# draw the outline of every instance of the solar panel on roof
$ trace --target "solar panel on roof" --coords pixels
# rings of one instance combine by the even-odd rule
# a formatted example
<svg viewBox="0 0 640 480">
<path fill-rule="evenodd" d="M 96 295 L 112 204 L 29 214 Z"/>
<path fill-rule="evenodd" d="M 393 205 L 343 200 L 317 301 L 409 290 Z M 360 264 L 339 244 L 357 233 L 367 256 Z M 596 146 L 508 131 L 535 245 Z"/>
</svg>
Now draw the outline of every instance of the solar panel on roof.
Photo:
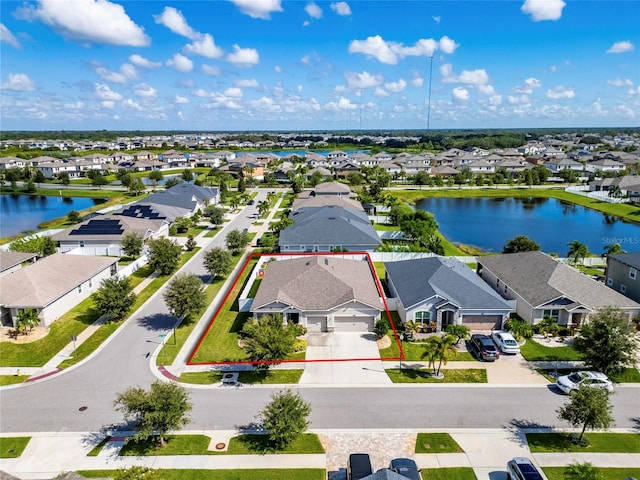
<svg viewBox="0 0 640 480">
<path fill-rule="evenodd" d="M 92 219 L 87 223 L 78 227 L 70 232 L 70 235 L 118 235 L 123 233 L 124 231 L 118 220 L 106 219 Z"/>
</svg>

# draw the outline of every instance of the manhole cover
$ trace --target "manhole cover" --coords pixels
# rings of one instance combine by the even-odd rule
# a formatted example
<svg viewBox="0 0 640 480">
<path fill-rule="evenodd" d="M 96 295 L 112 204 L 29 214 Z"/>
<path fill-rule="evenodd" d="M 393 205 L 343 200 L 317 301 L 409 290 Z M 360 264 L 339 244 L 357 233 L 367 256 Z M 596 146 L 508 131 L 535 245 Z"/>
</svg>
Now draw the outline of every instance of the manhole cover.
<svg viewBox="0 0 640 480">
<path fill-rule="evenodd" d="M 221 450 L 225 448 L 226 446 L 226 444 L 222 442 L 215 444 L 215 448 L 218 450 Z"/>
<path fill-rule="evenodd" d="M 79 412 L 80 410 L 81 412 L 86 410 L 89 408 L 86 406 L 82 406 L 79 408 Z"/>
</svg>

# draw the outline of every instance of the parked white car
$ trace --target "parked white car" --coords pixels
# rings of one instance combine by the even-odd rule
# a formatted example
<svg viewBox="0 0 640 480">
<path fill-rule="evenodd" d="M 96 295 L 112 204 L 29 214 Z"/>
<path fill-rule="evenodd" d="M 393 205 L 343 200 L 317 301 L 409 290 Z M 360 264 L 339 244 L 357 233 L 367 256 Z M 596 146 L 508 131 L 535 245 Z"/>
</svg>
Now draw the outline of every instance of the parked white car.
<svg viewBox="0 0 640 480">
<path fill-rule="evenodd" d="M 498 347 L 503 353 L 510 354 L 516 354 L 520 353 L 520 347 L 518 343 L 513 336 L 509 333 L 505 331 L 494 331 L 491 336 L 493 340 Z"/>
<path fill-rule="evenodd" d="M 592 371 L 579 371 L 567 375 L 558 377 L 556 383 L 559 389 L 568 394 L 577 389 L 582 385 L 586 385 L 590 387 L 603 388 L 610 392 L 613 391 L 613 384 L 604 373 Z"/>
</svg>

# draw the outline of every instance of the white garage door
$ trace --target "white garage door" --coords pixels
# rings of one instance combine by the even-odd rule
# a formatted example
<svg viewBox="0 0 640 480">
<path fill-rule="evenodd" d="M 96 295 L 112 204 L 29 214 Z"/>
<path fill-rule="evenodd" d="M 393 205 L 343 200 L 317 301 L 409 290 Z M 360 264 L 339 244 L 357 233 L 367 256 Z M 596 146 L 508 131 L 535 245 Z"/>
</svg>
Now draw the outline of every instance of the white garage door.
<svg viewBox="0 0 640 480">
<path fill-rule="evenodd" d="M 357 317 L 350 316 L 346 317 L 334 317 L 334 330 L 341 332 L 368 332 L 373 331 L 374 323 L 374 317 Z"/>
<path fill-rule="evenodd" d="M 323 316 L 312 316 L 307 318 L 307 332 L 327 332 L 327 317 Z"/>
</svg>

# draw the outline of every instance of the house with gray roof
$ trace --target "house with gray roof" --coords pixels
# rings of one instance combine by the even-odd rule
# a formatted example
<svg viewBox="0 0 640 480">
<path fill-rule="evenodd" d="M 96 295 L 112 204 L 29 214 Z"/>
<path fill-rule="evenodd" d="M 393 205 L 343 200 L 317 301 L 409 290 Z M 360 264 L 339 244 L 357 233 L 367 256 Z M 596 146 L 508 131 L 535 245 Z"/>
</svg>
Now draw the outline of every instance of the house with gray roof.
<svg viewBox="0 0 640 480">
<path fill-rule="evenodd" d="M 504 299 L 491 288 L 468 267 L 457 259 L 434 256 L 430 258 L 423 258 L 384 263 L 389 296 L 396 299 L 398 313 L 403 322 L 410 321 L 434 325 L 439 332 L 451 324 L 462 324 L 473 330 L 485 330 L 500 329 L 515 309 L 515 302 Z"/>
<path fill-rule="evenodd" d="M 38 253 L 33 253 L 17 252 L 0 250 L 0 276 L 11 273 L 21 268 L 25 264 L 34 262 L 38 258 Z"/>
<path fill-rule="evenodd" d="M 558 324 L 564 326 L 577 326 L 588 321 L 589 317 L 605 307 L 616 307 L 628 314 L 629 320 L 640 312 L 640 304 L 630 299 L 588 276 L 544 253 L 537 251 L 477 257 L 477 273 L 482 279 L 504 298 L 516 301 L 516 313 L 523 319 L 532 324 L 538 323 L 546 316 L 556 319 Z"/>
<path fill-rule="evenodd" d="M 0 320 L 2 325 L 15 327 L 18 314 L 22 309 L 36 309 L 41 320 L 40 326 L 47 326 L 88 297 L 99 288 L 101 281 L 116 274 L 118 258 L 71 255 L 57 253 L 43 258 L 27 266 L 0 277 Z"/>
<path fill-rule="evenodd" d="M 281 253 L 300 252 L 329 252 L 338 250 L 357 251 L 374 251 L 381 243 L 381 239 L 364 211 L 350 208 L 344 208 L 333 204 L 319 207 L 303 207 L 291 212 L 290 217 L 295 223 L 280 232 L 278 244 Z"/>
<path fill-rule="evenodd" d="M 633 300 L 640 303 L 640 276 L 637 271 L 640 271 L 640 252 L 631 252 L 629 253 L 613 254 L 607 256 L 607 265 L 605 275 L 605 282 L 607 286 Z"/>
<path fill-rule="evenodd" d="M 369 264 L 367 260 L 354 260 L 328 256 L 304 256 L 295 258 L 271 261 L 264 264 L 264 275 L 251 306 L 251 312 L 256 317 L 267 314 L 282 314 L 285 321 L 300 324 L 310 332 L 335 331 L 372 331 L 375 323 L 384 307 Z"/>
</svg>

